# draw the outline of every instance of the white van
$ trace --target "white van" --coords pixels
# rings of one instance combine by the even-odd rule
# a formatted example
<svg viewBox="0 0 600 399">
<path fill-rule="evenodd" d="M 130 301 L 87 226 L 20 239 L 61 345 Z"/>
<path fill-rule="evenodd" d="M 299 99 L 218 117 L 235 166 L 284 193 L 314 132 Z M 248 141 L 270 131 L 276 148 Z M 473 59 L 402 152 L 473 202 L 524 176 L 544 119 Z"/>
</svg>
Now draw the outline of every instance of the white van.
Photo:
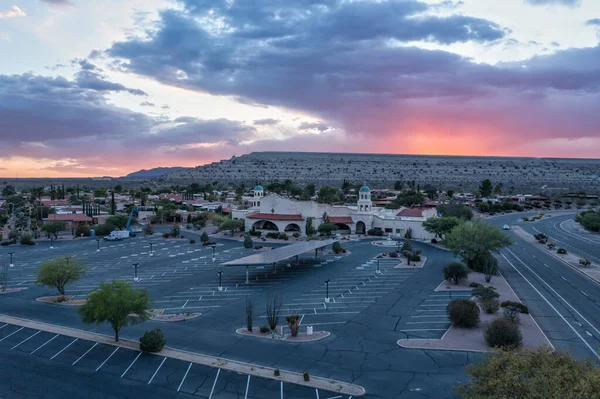
<svg viewBox="0 0 600 399">
<path fill-rule="evenodd" d="M 110 233 L 110 235 L 104 237 L 105 242 L 106 241 L 118 241 L 122 239 L 129 238 L 130 236 L 130 232 L 126 230 L 115 230 Z"/>
</svg>

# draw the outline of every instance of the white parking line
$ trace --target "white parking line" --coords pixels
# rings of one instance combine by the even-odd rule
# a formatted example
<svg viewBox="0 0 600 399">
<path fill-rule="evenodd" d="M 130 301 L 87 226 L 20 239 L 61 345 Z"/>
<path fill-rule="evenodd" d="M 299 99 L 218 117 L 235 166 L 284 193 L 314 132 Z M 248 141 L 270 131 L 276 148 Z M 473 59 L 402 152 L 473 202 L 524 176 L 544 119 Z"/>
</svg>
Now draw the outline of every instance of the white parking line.
<svg viewBox="0 0 600 399">
<path fill-rule="evenodd" d="M 24 327 L 21 327 L 21 328 L 17 330 L 12 333 L 1 339 L 0 338 L 0 342 L 1 342 L 13 335 L 24 329 Z"/>
<path fill-rule="evenodd" d="M 43 344 L 38 347 L 31 352 L 29 353 L 32 354 L 36 352 L 36 351 L 40 349 L 53 340 L 59 336 L 59 334 L 56 334 L 55 336 L 51 338 Z"/>
<path fill-rule="evenodd" d="M 119 347 L 117 347 L 107 358 L 104 362 L 102 362 L 95 371 L 97 372 L 114 354 L 118 351 Z"/>
<path fill-rule="evenodd" d="M 1 327 L 0 328 L 1 329 L 7 326 L 9 324 L 6 324 Z"/>
<path fill-rule="evenodd" d="M 10 349 L 11 350 L 15 349 L 16 348 L 22 344 L 26 342 L 32 338 L 42 332 L 40 331 L 42 330 L 38 331 L 34 334 L 17 344 Z"/>
<path fill-rule="evenodd" d="M 140 352 L 137 356 L 127 368 L 121 376 L 122 379 L 125 375 L 133 365 L 138 359 L 141 356 L 142 352 Z"/>
<path fill-rule="evenodd" d="M 246 388 L 245 395 L 244 399 L 247 399 L 248 395 L 249 386 L 250 382 L 251 375 L 248 375 L 247 384 Z"/>
<path fill-rule="evenodd" d="M 177 392 L 179 392 L 190 370 L 192 366 L 192 365 L 191 361 L 190 363 L 185 374 L 184 375 L 179 386 L 178 387 Z"/>
<path fill-rule="evenodd" d="M 95 347 L 99 344 L 97 343 L 96 343 L 82 355 L 74 362 L 71 364 L 74 365 L 86 355 Z"/>
<path fill-rule="evenodd" d="M 69 347 L 79 339 L 77 338 L 75 339 L 61 350 L 52 357 L 51 358 L 50 360 L 52 360 Z"/>
<path fill-rule="evenodd" d="M 148 385 L 150 384 L 162 366 L 165 361 L 166 361 L 166 357 L 165 356 L 155 372 L 152 376 L 148 383 Z"/>
<path fill-rule="evenodd" d="M 399 330 L 397 331 L 404 332 L 414 332 L 431 331 L 445 331 L 448 329 L 407 329 L 403 330 Z"/>
<path fill-rule="evenodd" d="M 219 368 L 216 375 L 211 391 L 209 397 L 209 399 L 211 399 L 214 392 L 215 387 L 219 376 L 220 372 L 221 369 Z"/>
</svg>

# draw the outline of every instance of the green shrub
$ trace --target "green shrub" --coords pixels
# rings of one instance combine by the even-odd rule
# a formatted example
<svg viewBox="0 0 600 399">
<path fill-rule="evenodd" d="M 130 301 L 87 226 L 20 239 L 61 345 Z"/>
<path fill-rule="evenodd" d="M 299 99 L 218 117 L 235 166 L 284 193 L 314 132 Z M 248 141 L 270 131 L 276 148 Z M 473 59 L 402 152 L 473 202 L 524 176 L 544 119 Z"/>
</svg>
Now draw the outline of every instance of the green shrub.
<svg viewBox="0 0 600 399">
<path fill-rule="evenodd" d="M 454 281 L 457 285 L 460 280 L 468 277 L 469 271 L 466 265 L 460 262 L 452 262 L 445 266 L 443 270 L 445 280 Z"/>
<path fill-rule="evenodd" d="M 293 235 L 294 238 L 298 238 L 300 237 L 300 233 L 298 232 L 294 232 Z"/>
<path fill-rule="evenodd" d="M 499 297 L 499 295 L 496 291 L 496 290 L 491 287 L 488 287 L 481 286 L 474 288 L 472 291 L 472 295 L 480 299 L 481 300 L 495 299 Z"/>
<path fill-rule="evenodd" d="M 79 224 L 76 229 L 75 231 L 75 235 L 78 237 L 80 237 L 83 233 L 83 236 L 87 237 L 90 236 L 90 226 L 86 224 Z"/>
<path fill-rule="evenodd" d="M 563 248 L 558 248 L 557 251 L 557 253 L 562 255 L 567 254 L 567 251 Z"/>
<path fill-rule="evenodd" d="M 98 236 L 102 236 L 109 235 L 112 231 L 116 229 L 116 228 L 113 224 L 109 223 L 105 223 L 103 224 L 99 224 L 94 226 L 95 235 Z"/>
<path fill-rule="evenodd" d="M 244 243 L 243 241 L 244 248 L 249 249 L 253 248 L 254 245 L 251 237 L 250 234 L 246 234 L 245 238 L 244 239 Z"/>
<path fill-rule="evenodd" d="M 336 241 L 332 245 L 332 249 L 335 254 L 338 254 L 342 252 L 343 250 L 343 249 L 340 243 Z"/>
<path fill-rule="evenodd" d="M 170 234 L 168 233 L 163 233 L 163 237 L 165 238 L 169 238 L 170 236 Z"/>
<path fill-rule="evenodd" d="M 310 379 L 309 373 L 305 371 L 303 374 L 303 377 L 304 381 L 309 381 Z"/>
<path fill-rule="evenodd" d="M 282 232 L 283 233 L 279 233 L 278 238 L 281 239 L 286 240 L 287 242 L 288 238 L 288 237 L 286 233 Z"/>
<path fill-rule="evenodd" d="M 261 333 L 268 333 L 270 330 L 271 329 L 267 326 L 261 326 L 259 330 L 260 330 Z"/>
<path fill-rule="evenodd" d="M 499 305 L 503 308 L 510 306 L 512 306 L 518 308 L 520 312 L 521 313 L 525 314 L 529 314 L 528 307 L 525 305 L 519 302 L 511 301 L 504 301 Z"/>
<path fill-rule="evenodd" d="M 158 352 L 163 349 L 166 342 L 163 334 L 161 329 L 154 329 L 146 331 L 140 339 L 140 351 L 145 352 Z"/>
<path fill-rule="evenodd" d="M 450 320 L 456 327 L 468 327 L 466 328 L 474 327 L 479 323 L 480 317 L 480 310 L 476 303 L 468 299 L 454 299 L 447 305 L 446 312 Z"/>
<path fill-rule="evenodd" d="M 274 376 L 280 376 L 280 371 L 279 369 L 275 369 L 274 372 Z"/>
<path fill-rule="evenodd" d="M 505 317 L 499 317 L 484 325 L 484 338 L 488 345 L 493 348 L 514 349 L 522 345 L 522 335 L 518 325 Z"/>
<path fill-rule="evenodd" d="M 194 244 L 197 242 L 193 239 L 190 239 L 189 242 L 190 244 Z"/>
<path fill-rule="evenodd" d="M 432 244 L 437 244 L 438 242 L 439 241 L 435 238 L 431 239 L 431 241 Z"/>
<path fill-rule="evenodd" d="M 266 234 L 267 239 L 268 238 L 277 239 L 279 238 L 279 233 L 274 232 L 270 232 Z"/>
<path fill-rule="evenodd" d="M 592 262 L 588 259 L 580 259 L 579 262 L 580 265 L 584 267 L 588 267 L 590 266 Z"/>
<path fill-rule="evenodd" d="M 393 251 L 389 253 L 389 257 L 393 258 L 397 258 L 398 256 L 398 252 L 394 251 Z"/>
<path fill-rule="evenodd" d="M 23 245 L 35 245 L 35 243 L 32 238 L 31 235 L 27 234 L 21 236 L 20 243 Z"/>
<path fill-rule="evenodd" d="M 481 300 L 481 304 L 483 308 L 486 313 L 491 314 L 495 313 L 500 307 L 498 300 L 492 299 Z"/>
<path fill-rule="evenodd" d="M 410 258 L 411 261 L 416 262 L 420 262 L 421 260 L 421 259 L 420 255 L 415 254 L 410 257 Z"/>
</svg>

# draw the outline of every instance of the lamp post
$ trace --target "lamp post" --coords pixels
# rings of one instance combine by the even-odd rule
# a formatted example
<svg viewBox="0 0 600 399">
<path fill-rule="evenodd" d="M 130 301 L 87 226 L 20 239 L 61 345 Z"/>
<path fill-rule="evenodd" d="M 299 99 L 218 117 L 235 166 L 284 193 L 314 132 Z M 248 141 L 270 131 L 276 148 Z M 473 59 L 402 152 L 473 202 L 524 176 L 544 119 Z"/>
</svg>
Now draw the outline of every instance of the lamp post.
<svg viewBox="0 0 600 399">
<path fill-rule="evenodd" d="M 212 249 L 212 260 L 214 263 L 216 259 L 215 258 L 215 247 L 213 244 Z"/>
<path fill-rule="evenodd" d="M 96 239 L 97 243 L 97 251 L 95 252 L 100 252 L 100 248 L 99 243 L 100 245 L 100 239 Z"/>
<path fill-rule="evenodd" d="M 326 285 L 326 293 L 325 302 L 328 303 L 330 302 L 329 293 L 329 286 L 330 280 L 328 279 L 325 281 Z"/>
<path fill-rule="evenodd" d="M 222 283 L 222 275 L 223 271 L 218 271 L 219 280 L 218 291 L 222 291 L 223 290 Z"/>
<path fill-rule="evenodd" d="M 138 274 L 138 269 L 139 263 L 135 263 L 133 264 L 134 268 L 134 281 L 137 282 L 139 281 Z"/>
<path fill-rule="evenodd" d="M 10 260 L 9 265 L 11 268 L 14 267 L 13 260 L 13 256 L 14 252 L 10 252 L 8 253 L 10 256 Z"/>
<path fill-rule="evenodd" d="M 150 245 L 150 252 L 149 256 L 153 256 L 153 243 L 149 243 Z"/>
<path fill-rule="evenodd" d="M 54 238 L 50 237 L 50 249 L 51 249 L 55 248 L 53 246 L 53 239 Z"/>
</svg>

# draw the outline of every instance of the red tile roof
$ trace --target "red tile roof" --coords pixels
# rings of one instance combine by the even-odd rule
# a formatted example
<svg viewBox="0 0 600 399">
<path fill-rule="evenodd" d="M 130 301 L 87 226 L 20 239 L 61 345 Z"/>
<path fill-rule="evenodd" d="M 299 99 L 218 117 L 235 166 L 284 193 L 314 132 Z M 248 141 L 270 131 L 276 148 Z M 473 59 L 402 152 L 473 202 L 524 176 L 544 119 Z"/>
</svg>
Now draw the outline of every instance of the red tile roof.
<svg viewBox="0 0 600 399">
<path fill-rule="evenodd" d="M 47 221 L 51 222 L 54 221 L 69 221 L 84 222 L 88 222 L 92 223 L 93 219 L 85 214 L 52 214 L 48 217 Z"/>
<path fill-rule="evenodd" d="M 353 222 L 352 218 L 348 216 L 340 217 L 335 217 L 331 216 L 329 219 L 331 223 L 337 223 L 346 224 L 353 223 Z"/>
<path fill-rule="evenodd" d="M 422 217 L 423 215 L 423 209 L 417 208 L 406 208 L 402 210 L 395 216 L 404 217 Z"/>
<path fill-rule="evenodd" d="M 287 214 L 257 213 L 253 213 L 246 216 L 246 218 L 254 219 L 273 220 L 290 220 L 301 221 L 305 219 L 301 216 L 303 215 L 295 214 Z"/>
</svg>

